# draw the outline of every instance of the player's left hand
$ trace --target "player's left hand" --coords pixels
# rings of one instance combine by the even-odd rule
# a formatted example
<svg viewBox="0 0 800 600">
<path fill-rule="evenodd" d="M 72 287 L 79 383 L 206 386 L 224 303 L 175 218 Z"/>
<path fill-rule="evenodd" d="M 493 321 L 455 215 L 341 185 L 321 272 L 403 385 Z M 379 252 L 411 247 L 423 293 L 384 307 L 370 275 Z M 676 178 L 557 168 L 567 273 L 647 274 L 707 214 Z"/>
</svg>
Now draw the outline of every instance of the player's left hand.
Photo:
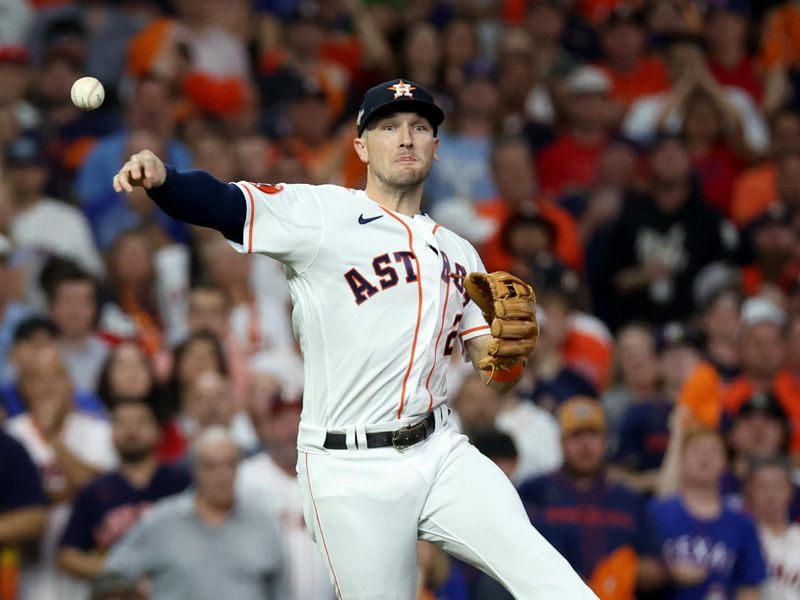
<svg viewBox="0 0 800 600">
<path fill-rule="evenodd" d="M 521 370 L 537 343 L 539 332 L 535 306 L 535 294 L 532 286 L 510 273 L 501 271 L 488 274 L 473 272 L 465 277 L 465 287 L 470 298 L 478 305 L 491 329 L 492 340 L 488 344 L 486 355 L 476 365 L 478 369 L 489 371 L 489 381 L 493 380 L 496 371 L 506 371 Z"/>
</svg>

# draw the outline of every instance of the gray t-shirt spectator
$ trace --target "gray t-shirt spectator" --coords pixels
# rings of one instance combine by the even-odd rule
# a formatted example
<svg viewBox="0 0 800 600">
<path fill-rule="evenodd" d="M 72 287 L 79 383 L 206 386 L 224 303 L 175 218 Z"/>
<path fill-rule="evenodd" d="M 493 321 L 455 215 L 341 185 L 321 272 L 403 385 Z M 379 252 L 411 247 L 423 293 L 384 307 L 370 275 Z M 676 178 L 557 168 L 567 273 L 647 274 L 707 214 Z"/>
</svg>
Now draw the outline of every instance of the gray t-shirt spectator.
<svg viewBox="0 0 800 600">
<path fill-rule="evenodd" d="M 149 577 L 153 584 L 151 600 L 279 600 L 286 597 L 284 586 L 284 560 L 277 528 L 268 512 L 251 504 L 238 502 L 225 522 L 217 527 L 209 526 L 197 516 L 194 492 L 190 491 L 159 502 L 111 551 L 104 569 L 134 578 Z"/>
</svg>

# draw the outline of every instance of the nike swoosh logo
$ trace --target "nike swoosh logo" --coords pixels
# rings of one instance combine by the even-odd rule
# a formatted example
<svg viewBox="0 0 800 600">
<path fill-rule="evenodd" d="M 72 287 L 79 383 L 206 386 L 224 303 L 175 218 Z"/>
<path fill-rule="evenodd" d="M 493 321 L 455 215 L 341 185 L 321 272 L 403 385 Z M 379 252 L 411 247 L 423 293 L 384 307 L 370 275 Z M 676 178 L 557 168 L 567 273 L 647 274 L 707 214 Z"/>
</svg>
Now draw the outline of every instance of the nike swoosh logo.
<svg viewBox="0 0 800 600">
<path fill-rule="evenodd" d="M 359 217 L 358 219 L 358 223 L 364 225 L 376 220 L 382 218 L 383 215 L 379 215 L 374 217 L 368 218 L 364 218 L 362 213 Z"/>
</svg>

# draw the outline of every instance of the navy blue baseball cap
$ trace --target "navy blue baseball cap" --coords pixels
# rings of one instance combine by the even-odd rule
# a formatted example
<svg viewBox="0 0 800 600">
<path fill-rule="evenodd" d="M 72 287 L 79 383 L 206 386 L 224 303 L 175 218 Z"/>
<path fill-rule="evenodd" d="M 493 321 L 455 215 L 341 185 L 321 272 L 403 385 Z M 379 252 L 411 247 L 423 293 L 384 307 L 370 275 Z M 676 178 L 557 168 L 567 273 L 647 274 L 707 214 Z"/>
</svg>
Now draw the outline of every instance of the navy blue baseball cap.
<svg viewBox="0 0 800 600">
<path fill-rule="evenodd" d="M 432 95 L 421 86 L 413 82 L 401 79 L 396 79 L 378 85 L 368 90 L 365 94 L 356 121 L 358 135 L 361 136 L 365 128 L 371 120 L 396 112 L 415 112 L 426 118 L 434 128 L 434 135 L 436 135 L 438 127 L 444 120 L 444 114 L 441 108 L 436 105 Z"/>
</svg>

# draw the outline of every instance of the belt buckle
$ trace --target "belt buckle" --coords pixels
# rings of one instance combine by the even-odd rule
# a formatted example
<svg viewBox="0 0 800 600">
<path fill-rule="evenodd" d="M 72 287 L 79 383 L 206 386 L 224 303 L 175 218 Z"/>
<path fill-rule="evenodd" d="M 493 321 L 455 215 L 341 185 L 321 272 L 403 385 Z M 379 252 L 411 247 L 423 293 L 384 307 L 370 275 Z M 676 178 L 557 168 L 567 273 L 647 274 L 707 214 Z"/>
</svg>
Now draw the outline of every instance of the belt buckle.
<svg viewBox="0 0 800 600">
<path fill-rule="evenodd" d="M 405 450 L 416 442 L 410 440 L 410 434 L 421 424 L 416 424 L 407 426 L 394 431 L 391 436 L 392 446 L 395 450 L 401 451 Z"/>
</svg>

